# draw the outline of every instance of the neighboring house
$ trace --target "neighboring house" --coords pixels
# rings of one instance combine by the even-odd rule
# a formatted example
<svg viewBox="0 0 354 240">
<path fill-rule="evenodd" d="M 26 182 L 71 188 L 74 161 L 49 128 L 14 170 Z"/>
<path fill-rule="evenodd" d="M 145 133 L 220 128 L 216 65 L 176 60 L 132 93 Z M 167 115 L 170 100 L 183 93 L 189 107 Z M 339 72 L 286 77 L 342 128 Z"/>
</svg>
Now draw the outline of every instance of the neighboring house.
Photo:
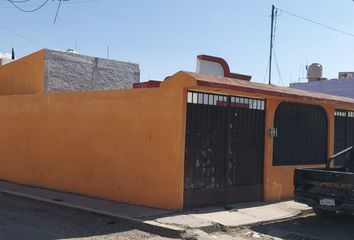
<svg viewBox="0 0 354 240">
<path fill-rule="evenodd" d="M 327 80 L 321 80 L 308 82 L 296 83 L 291 83 L 289 87 L 299 89 L 316 92 L 320 92 L 334 95 L 347 97 L 354 98 L 354 77 L 349 77 L 347 78 L 343 78 Z"/>
<path fill-rule="evenodd" d="M 136 84 L 133 89 L 97 91 L 95 87 L 85 88 L 91 91 L 82 91 L 81 86 L 54 92 L 45 83 L 53 86 L 45 73 L 46 51 L 41 51 L 0 67 L 0 179 L 30 185 L 89 195 L 117 201 L 160 208 L 179 209 L 208 205 L 253 201 L 276 201 L 293 198 L 293 172 L 295 168 L 323 166 L 328 156 L 334 153 L 334 145 L 344 140 L 343 130 L 354 125 L 344 125 L 337 120 L 338 115 L 346 119 L 353 115 L 354 99 L 250 82 L 250 76 L 231 73 L 227 64 L 223 59 L 199 55 L 198 73 L 180 71 L 161 82 L 154 81 Z M 84 81 L 87 73 L 83 72 L 71 81 Z M 122 78 L 130 82 L 129 74 Z M 65 83 L 65 78 L 54 81 Z M 60 85 L 54 85 L 57 91 Z"/>
</svg>

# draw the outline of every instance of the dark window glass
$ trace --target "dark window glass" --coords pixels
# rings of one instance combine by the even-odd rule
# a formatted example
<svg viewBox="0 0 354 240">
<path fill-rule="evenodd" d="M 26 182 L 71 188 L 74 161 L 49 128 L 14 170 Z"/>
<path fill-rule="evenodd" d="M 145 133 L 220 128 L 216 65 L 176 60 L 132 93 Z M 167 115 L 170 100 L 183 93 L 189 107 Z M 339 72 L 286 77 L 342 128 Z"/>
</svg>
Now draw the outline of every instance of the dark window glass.
<svg viewBox="0 0 354 240">
<path fill-rule="evenodd" d="M 327 119 L 326 112 L 319 106 L 286 102 L 279 105 L 275 113 L 274 126 L 277 130 L 277 135 L 274 139 L 273 146 L 273 165 L 295 165 L 318 164 L 325 163 L 327 158 Z"/>
<path fill-rule="evenodd" d="M 341 110 L 336 110 L 335 113 L 335 123 L 334 146 L 334 153 L 337 153 L 349 147 L 354 145 L 354 113 L 353 111 Z M 343 166 L 345 162 L 346 155 L 344 155 L 337 158 L 336 158 L 334 162 L 335 166 Z"/>
</svg>

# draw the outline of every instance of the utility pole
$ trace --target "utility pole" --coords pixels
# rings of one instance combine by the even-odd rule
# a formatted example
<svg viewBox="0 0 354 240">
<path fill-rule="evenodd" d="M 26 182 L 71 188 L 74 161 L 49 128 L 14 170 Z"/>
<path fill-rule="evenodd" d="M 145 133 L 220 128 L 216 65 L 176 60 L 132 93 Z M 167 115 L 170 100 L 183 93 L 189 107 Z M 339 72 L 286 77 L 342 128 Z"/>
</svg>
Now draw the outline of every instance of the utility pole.
<svg viewBox="0 0 354 240">
<path fill-rule="evenodd" d="M 272 65 L 272 60 L 273 46 L 273 42 L 274 26 L 274 21 L 275 7 L 276 6 L 272 5 L 271 22 L 271 32 L 270 43 L 270 47 L 269 64 L 269 79 L 268 84 L 271 85 L 271 81 Z"/>
</svg>

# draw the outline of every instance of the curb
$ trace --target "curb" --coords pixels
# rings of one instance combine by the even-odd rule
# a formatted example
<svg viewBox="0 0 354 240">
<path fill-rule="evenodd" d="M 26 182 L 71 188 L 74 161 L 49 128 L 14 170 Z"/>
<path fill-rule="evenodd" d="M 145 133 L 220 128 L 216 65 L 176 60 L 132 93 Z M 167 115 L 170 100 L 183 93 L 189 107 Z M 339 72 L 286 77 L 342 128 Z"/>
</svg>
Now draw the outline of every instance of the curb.
<svg viewBox="0 0 354 240">
<path fill-rule="evenodd" d="M 207 226 L 196 228 L 203 231 L 207 233 L 212 233 L 220 231 L 224 231 L 230 229 L 234 229 L 248 228 L 267 224 L 279 222 L 289 220 L 295 219 L 308 214 L 312 214 L 313 212 L 312 208 L 308 208 L 310 209 L 300 210 L 295 214 L 287 216 L 281 218 L 266 220 L 255 222 L 256 223 L 243 224 L 236 226 L 228 226 L 217 223 L 216 224 Z"/>
<path fill-rule="evenodd" d="M 4 190 L 0 189 L 0 193 L 17 196 L 19 197 L 26 198 L 34 200 L 53 204 L 70 208 L 86 211 L 96 214 L 101 215 L 112 217 L 117 219 L 119 223 L 136 229 L 154 234 L 165 237 L 174 238 L 180 238 L 182 234 L 186 233 L 185 229 L 177 227 L 159 223 L 151 221 L 146 221 L 134 218 L 116 214 L 113 214 L 109 212 L 83 207 L 76 205 L 64 202 L 60 202 L 45 198 L 33 196 L 29 194 L 25 194 L 13 191 Z"/>
<path fill-rule="evenodd" d="M 312 214 L 314 213 L 313 208 L 310 208 L 309 206 L 309 208 L 305 210 L 301 210 L 301 215 L 305 215 Z"/>
<path fill-rule="evenodd" d="M 191 229 L 186 229 L 182 227 L 161 223 L 151 220 L 144 220 L 136 218 L 130 217 L 92 208 L 84 207 L 75 204 L 71 204 L 64 201 L 59 202 L 54 200 L 42 197 L 39 197 L 14 191 L 0 189 L 0 193 L 6 194 L 48 203 L 89 212 L 100 215 L 108 216 L 117 219 L 117 222 L 127 226 L 143 231 L 158 235 L 165 237 L 174 238 L 183 238 Z M 229 226 L 216 223 L 207 226 L 194 228 L 192 229 L 202 231 L 208 234 L 216 232 L 222 232 L 227 231 L 230 229 L 237 229 L 246 228 L 284 221 L 293 219 L 298 218 L 304 215 L 313 214 L 313 208 L 307 208 L 309 209 L 299 210 L 295 213 L 281 218 L 265 220 L 252 223 L 239 225 L 235 226 Z"/>
</svg>

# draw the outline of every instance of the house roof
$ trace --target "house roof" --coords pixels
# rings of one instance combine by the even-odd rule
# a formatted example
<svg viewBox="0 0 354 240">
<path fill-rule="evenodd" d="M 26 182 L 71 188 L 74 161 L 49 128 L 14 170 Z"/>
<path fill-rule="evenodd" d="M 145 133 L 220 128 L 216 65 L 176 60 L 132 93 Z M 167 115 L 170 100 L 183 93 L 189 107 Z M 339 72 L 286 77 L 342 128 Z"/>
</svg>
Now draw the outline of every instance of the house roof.
<svg viewBox="0 0 354 240">
<path fill-rule="evenodd" d="M 220 77 L 212 75 L 206 74 L 187 72 L 183 72 L 191 77 L 197 81 L 197 85 L 200 86 L 219 88 L 258 94 L 280 97 L 289 98 L 312 101 L 323 103 L 331 103 L 336 105 L 340 105 L 354 107 L 354 99 L 352 98 L 338 96 L 327 94 L 296 89 L 286 87 L 282 87 L 252 82 L 225 77 Z"/>
</svg>

